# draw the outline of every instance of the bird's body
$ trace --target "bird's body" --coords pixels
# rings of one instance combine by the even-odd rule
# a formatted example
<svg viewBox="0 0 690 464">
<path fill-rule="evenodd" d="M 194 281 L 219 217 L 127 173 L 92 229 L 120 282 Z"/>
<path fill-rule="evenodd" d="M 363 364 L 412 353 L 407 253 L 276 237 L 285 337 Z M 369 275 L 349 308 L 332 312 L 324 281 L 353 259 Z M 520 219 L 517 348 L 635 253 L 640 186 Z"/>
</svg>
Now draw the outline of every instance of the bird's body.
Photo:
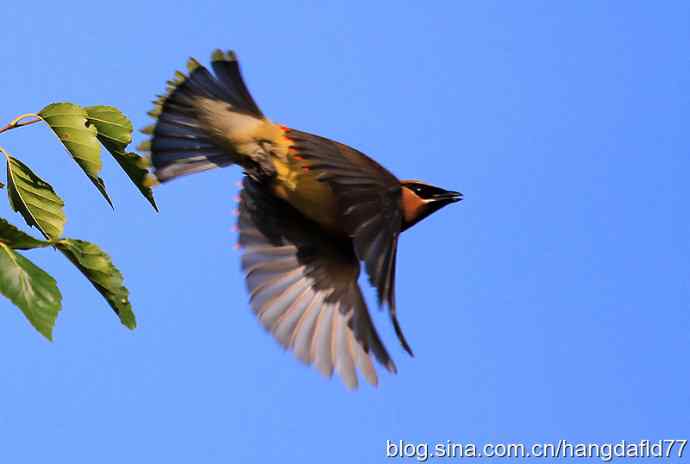
<svg viewBox="0 0 690 464">
<path fill-rule="evenodd" d="M 394 290 L 395 260 L 399 233 L 445 205 L 460 200 L 460 195 L 417 181 L 401 181 L 373 160 L 357 150 L 329 139 L 276 124 L 264 117 L 245 86 L 234 54 L 215 51 L 211 60 L 215 76 L 194 60 L 189 61 L 189 77 L 178 73 L 176 80 L 169 82 L 169 93 L 158 100 L 152 115 L 158 121 L 145 132 L 152 134 L 149 148 L 156 177 L 162 182 L 183 175 L 232 164 L 240 165 L 246 174 L 240 199 L 239 242 L 243 250 L 242 262 L 253 308 L 262 323 L 285 347 L 293 350 L 301 360 L 314 364 L 327 376 L 335 369 L 350 388 L 357 385 L 357 368 L 373 385 L 378 381 L 370 359 L 370 353 L 389 370 L 395 372 L 395 366 L 374 328 L 357 282 L 362 261 L 381 302 L 387 305 L 397 334 L 405 349 L 412 354 L 397 321 Z"/>
</svg>

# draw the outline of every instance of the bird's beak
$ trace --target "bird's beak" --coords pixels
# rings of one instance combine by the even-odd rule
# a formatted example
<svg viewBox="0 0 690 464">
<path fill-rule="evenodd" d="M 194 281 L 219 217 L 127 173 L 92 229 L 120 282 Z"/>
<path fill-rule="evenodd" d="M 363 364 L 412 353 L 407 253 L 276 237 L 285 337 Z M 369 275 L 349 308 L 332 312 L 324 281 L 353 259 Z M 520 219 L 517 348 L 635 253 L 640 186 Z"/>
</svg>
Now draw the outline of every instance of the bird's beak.
<svg viewBox="0 0 690 464">
<path fill-rule="evenodd" d="M 421 207 L 417 208 L 413 217 L 406 220 L 402 229 L 403 231 L 411 227 L 423 219 L 444 207 L 447 205 L 461 201 L 463 198 L 463 194 L 455 191 L 447 191 L 436 187 L 437 193 L 421 201 Z"/>
<path fill-rule="evenodd" d="M 445 191 L 445 192 L 434 195 L 431 201 L 434 203 L 438 202 L 442 205 L 446 205 L 452 203 L 462 201 L 463 197 L 463 193 L 452 191 Z"/>
</svg>

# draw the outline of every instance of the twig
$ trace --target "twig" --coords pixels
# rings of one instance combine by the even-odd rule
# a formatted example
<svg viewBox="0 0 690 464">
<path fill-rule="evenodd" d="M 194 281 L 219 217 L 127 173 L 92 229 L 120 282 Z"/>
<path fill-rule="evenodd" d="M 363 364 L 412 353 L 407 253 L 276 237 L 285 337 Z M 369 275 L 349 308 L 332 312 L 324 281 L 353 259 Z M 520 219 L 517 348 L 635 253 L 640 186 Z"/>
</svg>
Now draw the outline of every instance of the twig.
<svg viewBox="0 0 690 464">
<path fill-rule="evenodd" d="M 2 133 L 12 129 L 29 125 L 42 121 L 42 119 L 37 115 L 33 113 L 29 113 L 18 116 L 14 119 L 8 124 L 0 129 L 0 133 Z M 22 121 L 28 118 L 34 118 L 27 121 Z"/>
</svg>

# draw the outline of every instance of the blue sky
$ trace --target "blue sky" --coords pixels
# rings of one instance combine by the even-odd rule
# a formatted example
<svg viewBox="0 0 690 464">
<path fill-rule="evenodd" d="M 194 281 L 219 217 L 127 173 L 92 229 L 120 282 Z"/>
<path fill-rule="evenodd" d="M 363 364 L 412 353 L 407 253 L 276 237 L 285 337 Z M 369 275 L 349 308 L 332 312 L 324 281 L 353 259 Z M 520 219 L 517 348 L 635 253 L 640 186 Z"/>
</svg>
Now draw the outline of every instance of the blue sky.
<svg viewBox="0 0 690 464">
<path fill-rule="evenodd" d="M 51 344 L 42 338 L 7 300 L 0 300 L 0 346 L 4 354 L 0 369 L 0 462 L 292 462 L 375 463 L 385 461 L 385 440 L 478 442 L 609 441 L 690 437 L 690 251 L 688 125 L 690 118 L 690 7 L 687 2 L 319 2 L 199 2 L 30 3 L 10 2 L 3 6 L 0 88 L 2 92 L 1 122 L 56 101 L 119 106 L 139 128 L 149 123 L 149 102 L 190 55 L 206 63 L 214 47 L 236 49 L 249 87 L 263 111 L 275 121 L 343 141 L 369 154 L 402 178 L 418 178 L 465 193 L 465 202 L 445 209 L 403 235 L 399 249 L 397 280 L 400 320 L 417 357 L 410 359 L 397 344 L 386 315 L 372 308 L 373 317 L 400 369 L 397 376 L 383 374 L 380 386 L 349 393 L 338 380 L 327 381 L 286 353 L 259 327 L 248 306 L 232 228 L 239 169 L 224 169 L 169 183 L 156 191 L 160 214 L 154 212 L 110 159 L 103 174 L 116 207 L 114 214 L 44 127 L 32 126 L 1 135 L 0 144 L 50 181 L 66 202 L 67 235 L 97 242 L 109 252 L 125 276 L 140 326 L 132 333 L 121 326 L 101 298 L 55 251 L 32 251 L 29 256 L 58 277 L 65 301 Z M 3 200 L 0 213 L 20 224 Z"/>
</svg>

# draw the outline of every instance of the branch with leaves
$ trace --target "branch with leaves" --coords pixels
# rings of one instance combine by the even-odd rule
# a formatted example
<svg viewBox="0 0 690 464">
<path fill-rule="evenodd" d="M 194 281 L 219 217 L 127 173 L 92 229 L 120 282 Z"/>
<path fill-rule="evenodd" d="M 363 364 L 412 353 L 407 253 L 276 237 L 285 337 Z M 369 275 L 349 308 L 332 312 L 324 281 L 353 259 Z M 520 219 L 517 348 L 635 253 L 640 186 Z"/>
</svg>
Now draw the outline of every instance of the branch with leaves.
<svg viewBox="0 0 690 464">
<path fill-rule="evenodd" d="M 27 224 L 38 229 L 45 239 L 36 239 L 0 217 L 0 293 L 12 301 L 24 314 L 32 325 L 48 339 L 52 339 L 52 332 L 61 304 L 62 297 L 54 278 L 17 251 L 50 247 L 59 250 L 90 282 L 105 299 L 124 325 L 132 330 L 137 324 L 122 275 L 112 262 L 109 256 L 95 244 L 81 240 L 62 237 L 66 220 L 63 201 L 50 184 L 37 175 L 25 164 L 0 147 L 7 163 L 7 192 L 11 208 L 22 216 Z M 42 122 L 46 123 L 108 203 L 113 206 L 100 173 L 102 165 L 100 154 L 101 145 L 111 154 L 140 192 L 157 211 L 157 207 L 148 180 L 147 160 L 134 153 L 126 150 L 132 139 L 132 124 L 118 109 L 108 106 L 81 107 L 71 103 L 54 103 L 35 113 L 29 113 L 19 116 L 0 129 L 0 134 L 10 130 Z"/>
</svg>

